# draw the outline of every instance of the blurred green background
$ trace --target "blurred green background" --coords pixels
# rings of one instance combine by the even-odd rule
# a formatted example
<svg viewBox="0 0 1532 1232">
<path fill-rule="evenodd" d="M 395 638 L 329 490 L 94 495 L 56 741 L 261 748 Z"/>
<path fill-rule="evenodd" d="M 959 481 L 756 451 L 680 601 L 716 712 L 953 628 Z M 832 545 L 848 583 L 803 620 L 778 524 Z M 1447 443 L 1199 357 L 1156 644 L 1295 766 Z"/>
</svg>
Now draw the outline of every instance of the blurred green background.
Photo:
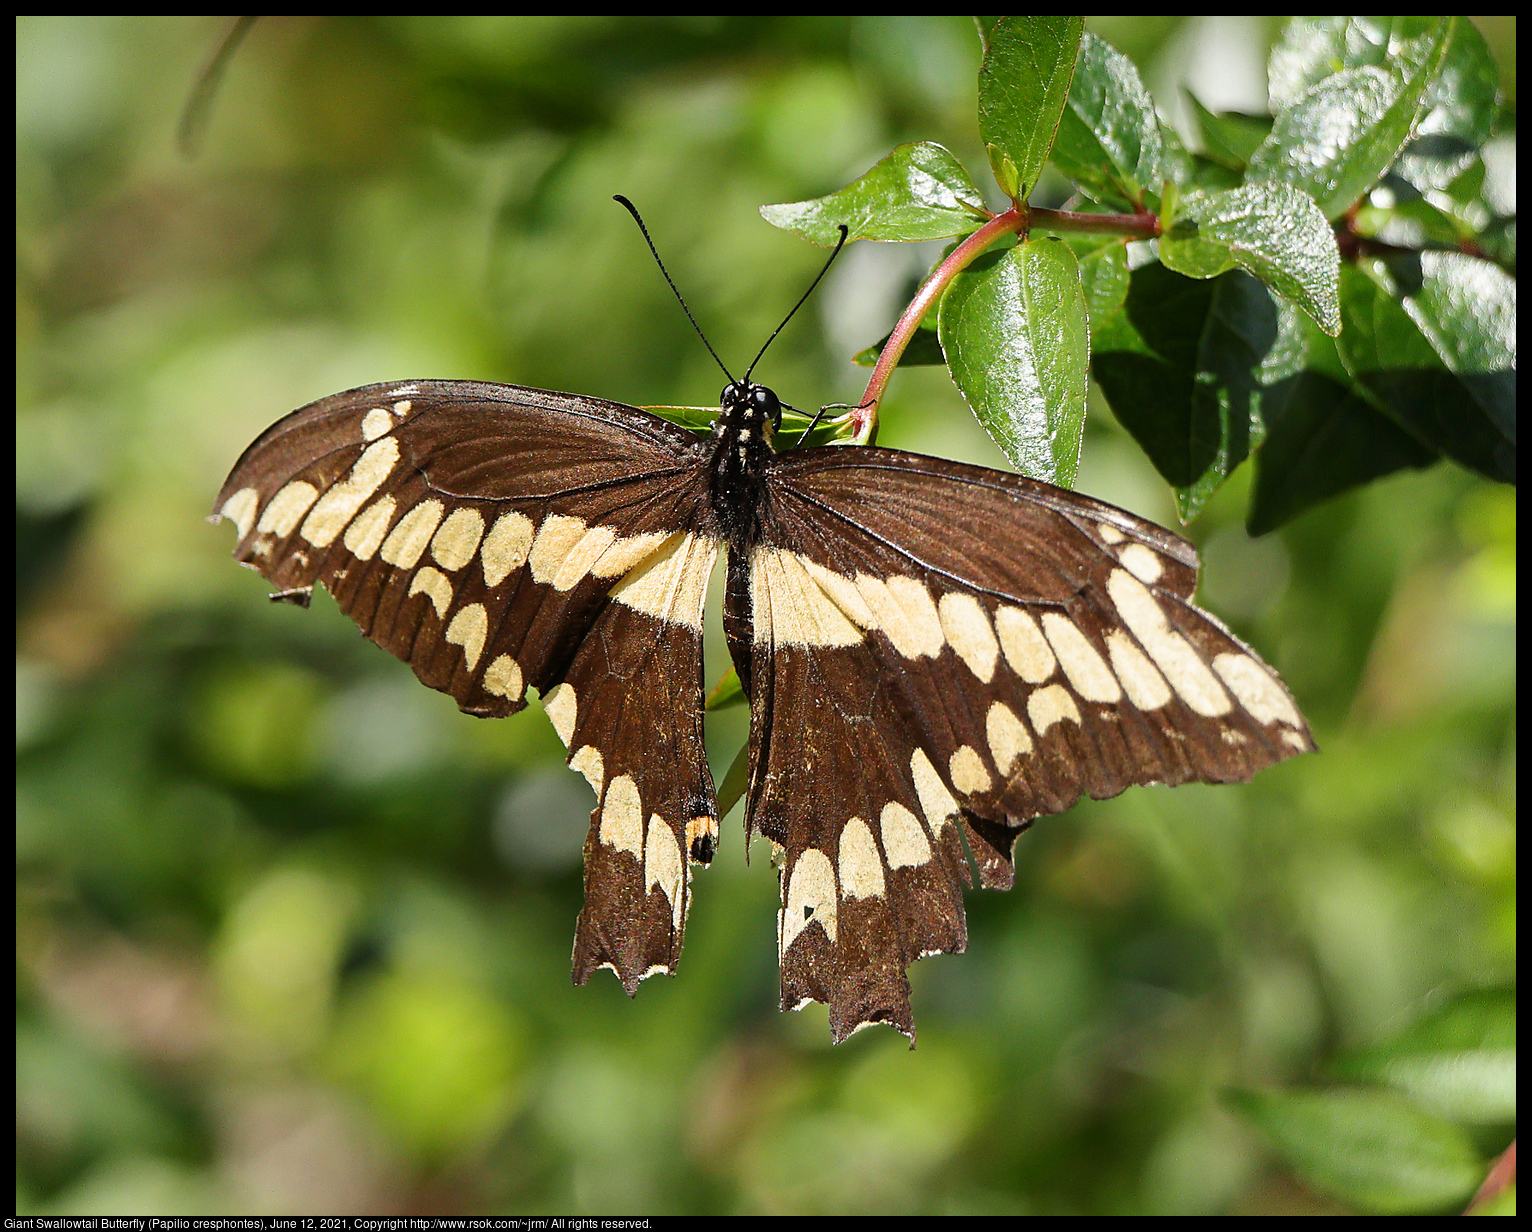
<svg viewBox="0 0 1532 1232">
<path fill-rule="evenodd" d="M 607 976 L 574 990 L 567 974 L 590 794 L 540 713 L 476 722 L 359 636 L 323 595 L 309 612 L 266 603 L 264 581 L 231 563 L 232 531 L 202 521 L 225 472 L 259 430 L 309 399 L 368 382 L 428 376 L 505 380 L 644 403 L 713 403 L 722 383 L 611 193 L 632 197 L 719 353 L 741 367 L 811 278 L 824 254 L 762 222 L 757 206 L 832 192 L 902 140 L 937 139 L 983 171 L 974 117 L 978 41 L 968 18 L 264 18 L 234 58 L 195 161 L 175 152 L 177 115 L 227 18 L 43 17 L 18 21 L 18 1210 L 37 1213 L 1303 1213 L 1341 1209 L 1302 1187 L 1219 1099 L 1223 1088 L 1311 1083 L 1340 1050 L 1383 1037 L 1447 994 L 1511 980 L 1514 968 L 1515 494 L 1442 464 L 1356 492 L 1257 542 L 1242 532 L 1248 467 L 1189 531 L 1206 557 L 1202 599 L 1283 672 L 1323 748 L 1237 788 L 1146 788 L 1042 822 L 1018 844 L 1015 892 L 969 894 L 970 949 L 912 969 L 920 1048 L 878 1029 L 831 1050 L 824 1010 L 776 1011 L 775 877 L 761 849 L 746 868 L 736 811 L 713 866 L 700 874 L 679 978 L 647 982 L 631 1003 Z M 857 396 L 867 375 L 847 358 L 885 333 L 933 250 L 857 243 L 757 373 L 797 406 Z M 1137 60 L 1170 116 L 1185 81 L 1213 108 L 1260 110 L 1272 26 L 1257 19 L 1116 19 L 1090 25 Z M 886 406 L 882 443 L 1001 465 L 940 368 L 899 373 Z M 1104 409 L 1094 402 L 1080 488 L 1172 525 L 1170 494 Z M 744 738 L 738 709 L 709 720 L 716 776 Z M 1514 99 L 1514 26 L 1483 23 Z M 714 612 L 708 662 L 726 666 Z"/>
</svg>

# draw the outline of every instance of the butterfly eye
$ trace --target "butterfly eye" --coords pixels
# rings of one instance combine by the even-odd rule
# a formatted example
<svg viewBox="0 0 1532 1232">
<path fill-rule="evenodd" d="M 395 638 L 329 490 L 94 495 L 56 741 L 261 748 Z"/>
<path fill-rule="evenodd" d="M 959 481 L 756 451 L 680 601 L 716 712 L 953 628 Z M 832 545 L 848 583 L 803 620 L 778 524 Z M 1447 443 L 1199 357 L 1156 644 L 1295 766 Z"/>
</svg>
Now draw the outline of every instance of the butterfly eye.
<svg viewBox="0 0 1532 1232">
<path fill-rule="evenodd" d="M 780 414 L 780 403 L 773 391 L 762 386 L 755 386 L 751 394 L 752 403 L 763 417 L 770 417 L 774 422 L 779 420 Z"/>
</svg>

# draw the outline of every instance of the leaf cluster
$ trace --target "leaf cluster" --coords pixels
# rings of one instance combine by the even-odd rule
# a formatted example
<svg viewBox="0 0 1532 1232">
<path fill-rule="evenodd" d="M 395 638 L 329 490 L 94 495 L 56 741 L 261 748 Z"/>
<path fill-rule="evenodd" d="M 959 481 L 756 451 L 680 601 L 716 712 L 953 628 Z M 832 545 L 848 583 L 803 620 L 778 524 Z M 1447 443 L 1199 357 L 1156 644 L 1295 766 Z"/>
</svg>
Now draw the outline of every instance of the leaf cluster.
<svg viewBox="0 0 1532 1232">
<path fill-rule="evenodd" d="M 1089 377 L 1174 490 L 1183 520 L 1193 518 L 1234 470 L 1251 456 L 1257 461 L 1249 530 L 1268 532 L 1321 501 L 1401 468 L 1427 466 L 1443 456 L 1498 481 L 1515 481 L 1515 218 L 1498 215 L 1485 191 L 1485 148 L 1504 128 L 1496 70 L 1480 34 L 1465 17 L 1291 18 L 1269 59 L 1270 115 L 1216 114 L 1191 98 L 1202 139 L 1192 151 L 1160 116 L 1133 62 L 1071 17 L 1042 16 L 983 21 L 977 121 L 996 183 L 1014 208 L 997 217 L 958 158 L 930 141 L 901 145 L 855 182 L 825 198 L 761 207 L 767 221 L 828 246 L 844 226 L 853 241 L 959 240 L 930 275 L 940 293 L 898 358 L 901 364 L 944 363 L 978 419 L 1019 471 L 1067 487 L 1076 477 Z M 1026 203 L 1048 165 L 1073 185 L 1069 211 L 1042 210 Z M 873 365 L 889 338 L 855 358 Z M 1129 247 L 1152 236 L 1152 255 Z"/>
<path fill-rule="evenodd" d="M 1232 1091 L 1226 1102 L 1257 1127 L 1285 1162 L 1312 1187 L 1369 1213 L 1399 1215 L 1459 1211 L 1485 1177 L 1478 1137 L 1499 1132 L 1494 1144 L 1501 1147 L 1516 1119 L 1516 1006 L 1512 988 L 1461 993 L 1383 1042 L 1346 1053 L 1332 1065 L 1333 1076 L 1348 1085 L 1274 1092 Z"/>
</svg>

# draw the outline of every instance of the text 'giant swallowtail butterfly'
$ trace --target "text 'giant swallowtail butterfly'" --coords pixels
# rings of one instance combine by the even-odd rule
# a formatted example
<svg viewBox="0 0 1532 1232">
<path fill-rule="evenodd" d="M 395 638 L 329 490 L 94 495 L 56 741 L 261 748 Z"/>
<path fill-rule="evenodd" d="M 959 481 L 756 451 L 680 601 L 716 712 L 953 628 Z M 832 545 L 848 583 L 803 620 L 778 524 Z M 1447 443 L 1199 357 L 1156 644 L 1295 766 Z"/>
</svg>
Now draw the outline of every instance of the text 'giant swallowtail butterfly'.
<svg viewBox="0 0 1532 1232">
<path fill-rule="evenodd" d="M 919 957 L 965 949 L 964 885 L 1010 888 L 1014 840 L 1036 818 L 1143 783 L 1236 782 L 1313 745 L 1305 722 L 1277 675 L 1215 619 L 1192 605 L 1198 558 L 1184 539 L 1111 505 L 1025 477 L 896 450 L 851 444 L 775 451 L 780 402 L 747 374 L 726 387 L 708 439 L 645 410 L 595 398 L 488 382 L 423 380 L 365 386 L 319 400 L 281 419 L 243 453 L 214 506 L 238 526 L 236 557 L 279 587 L 274 598 L 301 603 L 321 583 L 367 635 L 473 716 L 498 717 L 521 711 L 532 687 L 598 800 L 584 849 L 584 899 L 572 954 L 575 983 L 608 966 L 631 994 L 647 976 L 675 972 L 687 914 L 691 863 L 709 864 L 717 845 L 719 811 L 703 745 L 705 591 L 718 552 L 727 553 L 724 623 L 731 658 L 752 710 L 744 826 L 779 849 L 781 1007 L 826 1002 L 835 1040 L 882 1021 L 915 1038 L 906 969 Z"/>
</svg>

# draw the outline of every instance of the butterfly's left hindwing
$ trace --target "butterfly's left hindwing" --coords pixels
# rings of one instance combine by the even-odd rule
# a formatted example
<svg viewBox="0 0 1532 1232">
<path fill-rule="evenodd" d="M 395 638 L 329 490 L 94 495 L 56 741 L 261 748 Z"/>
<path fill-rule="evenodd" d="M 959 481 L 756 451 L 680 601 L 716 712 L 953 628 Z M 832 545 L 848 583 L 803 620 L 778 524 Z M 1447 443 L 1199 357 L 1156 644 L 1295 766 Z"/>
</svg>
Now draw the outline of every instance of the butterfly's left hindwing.
<svg viewBox="0 0 1532 1232">
<path fill-rule="evenodd" d="M 423 683 L 452 695 L 464 711 L 490 717 L 523 709 L 529 686 L 542 691 L 549 716 L 598 796 L 586 850 L 587 901 L 577 932 L 576 979 L 609 964 L 631 991 L 645 974 L 672 969 L 679 954 L 688 896 L 689 850 L 710 859 L 717 817 L 702 739 L 701 610 L 716 547 L 695 436 L 633 407 L 505 385 L 423 381 L 353 390 L 305 407 L 278 423 L 245 452 L 220 493 L 215 512 L 238 523 L 237 558 L 264 574 L 283 597 L 304 602 L 315 583 L 324 585 L 369 638 L 411 665 Z"/>
<path fill-rule="evenodd" d="M 1018 477 L 890 450 L 850 447 L 785 454 L 770 474 L 767 508 L 750 560 L 752 746 L 746 823 L 783 847 L 780 943 L 783 1007 L 826 1000 L 837 1039 L 874 1020 L 912 1033 L 905 968 L 922 954 L 963 948 L 964 842 L 986 887 L 1007 888 L 1014 878 L 1010 852 L 1017 834 L 1036 816 L 1061 812 L 1083 795 L 1107 798 L 1133 784 L 1244 781 L 1259 769 L 1312 747 L 1306 724 L 1275 675 L 1213 618 L 1191 605 L 1197 559 L 1189 544 L 1151 524 L 1082 496 Z"/>
</svg>

